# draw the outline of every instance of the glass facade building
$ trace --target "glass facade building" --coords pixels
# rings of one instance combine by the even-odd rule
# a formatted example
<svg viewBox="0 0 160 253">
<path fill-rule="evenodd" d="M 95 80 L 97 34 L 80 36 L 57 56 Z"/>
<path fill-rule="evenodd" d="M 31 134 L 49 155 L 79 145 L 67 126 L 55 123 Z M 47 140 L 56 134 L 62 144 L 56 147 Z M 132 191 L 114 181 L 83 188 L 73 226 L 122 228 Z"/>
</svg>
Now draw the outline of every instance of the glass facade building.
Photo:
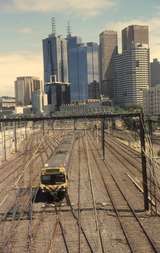
<svg viewBox="0 0 160 253">
<path fill-rule="evenodd" d="M 88 84 L 93 83 L 95 81 L 99 82 L 99 46 L 95 43 L 87 43 L 87 72 Z"/>
<path fill-rule="evenodd" d="M 98 67 L 99 48 L 97 44 L 95 43 L 80 44 L 81 40 L 77 37 L 71 37 L 71 35 L 68 39 L 68 48 L 69 70 L 69 81 L 71 84 L 70 89 L 71 87 L 71 100 L 74 101 L 87 100 L 88 98 L 88 85 L 93 82 L 95 81 L 99 82 L 99 65 Z"/>
<path fill-rule="evenodd" d="M 61 36 L 56 36 L 53 34 L 47 38 L 43 40 L 43 52 L 44 72 L 44 80 L 45 84 L 49 82 L 50 82 L 52 76 L 56 76 L 56 80 L 59 82 L 68 82 L 68 60 L 67 43 L 66 39 L 65 39 Z"/>
<path fill-rule="evenodd" d="M 44 75 L 45 91 L 47 95 L 48 99 L 48 104 L 50 105 L 57 110 L 61 104 L 66 104 L 70 103 L 70 89 L 68 81 L 68 55 L 67 40 L 65 39 L 61 36 L 56 36 L 55 34 L 51 34 L 49 37 L 43 40 L 43 51 L 44 71 Z"/>
</svg>

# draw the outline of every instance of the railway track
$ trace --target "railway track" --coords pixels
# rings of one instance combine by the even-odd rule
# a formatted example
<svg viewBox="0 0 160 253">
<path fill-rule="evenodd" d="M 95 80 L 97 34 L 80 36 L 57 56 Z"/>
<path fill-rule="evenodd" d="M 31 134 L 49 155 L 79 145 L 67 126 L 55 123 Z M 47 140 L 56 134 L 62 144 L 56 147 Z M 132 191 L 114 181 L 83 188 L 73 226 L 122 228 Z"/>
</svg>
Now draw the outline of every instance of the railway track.
<svg viewBox="0 0 160 253">
<path fill-rule="evenodd" d="M 80 253 L 82 252 L 83 253 L 82 248 L 82 242 L 84 246 L 84 242 L 89 250 L 86 252 L 90 252 L 93 253 L 94 251 L 89 239 L 82 224 L 81 213 L 81 168 L 81 158 L 82 160 L 81 151 L 82 153 L 81 148 L 82 142 L 81 140 L 82 136 L 83 135 L 79 134 L 75 136 L 75 141 L 72 145 L 71 151 L 70 149 L 71 155 L 69 161 L 68 172 L 67 170 L 68 178 L 69 178 L 71 173 L 71 169 L 72 167 L 71 162 L 73 158 L 73 154 L 72 152 L 76 143 L 77 143 L 78 149 L 77 148 L 78 162 L 78 187 L 77 198 L 78 202 L 77 205 L 77 209 L 73 207 L 69 194 L 66 197 L 66 201 L 70 208 L 70 213 L 71 211 L 72 216 L 76 222 L 77 226 L 77 248 L 77 252 Z"/>
<path fill-rule="evenodd" d="M 131 253 L 138 252 L 142 252 L 146 253 L 153 252 L 159 253 L 159 249 L 154 242 L 151 237 L 145 229 L 141 220 L 134 210 L 132 206 L 124 193 L 125 192 L 124 188 L 118 179 L 113 167 L 109 164 L 104 161 L 101 160 L 101 166 L 99 160 L 95 159 L 97 154 L 100 158 L 100 154 L 96 147 L 96 146 L 93 140 L 92 139 L 92 143 L 90 140 L 90 146 L 95 147 L 94 152 L 91 148 L 92 155 L 97 165 L 97 168 L 100 174 L 105 188 L 108 195 L 113 206 L 113 209 L 119 222 L 121 228 Z M 121 215 L 118 210 L 118 206 L 120 203 L 117 203 L 113 197 L 112 196 L 112 192 L 113 192 L 117 189 L 119 193 L 121 196 L 121 201 L 123 202 L 123 206 L 128 207 L 131 217 L 127 218 L 122 216 Z M 106 183 L 104 175 L 104 169 L 102 172 L 102 163 L 113 182 L 112 187 L 114 186 L 114 188 L 109 187 Z M 132 219 L 132 229 L 130 224 L 129 223 Z M 133 232 L 133 225 L 134 227 L 134 235 Z M 120 198 L 119 201 L 120 202 Z"/>
<path fill-rule="evenodd" d="M 22 170 L 27 162 L 30 158 L 31 157 L 31 153 L 27 153 L 26 156 L 22 157 L 21 160 L 23 160 L 18 162 L 20 162 L 20 166 L 19 164 L 16 164 L 16 169 L 15 167 L 14 172 L 16 172 L 16 177 L 14 173 L 9 174 L 4 178 L 3 178 L 4 182 L 3 180 L 0 185 L 1 189 L 1 204 L 0 206 L 2 210 L 2 208 L 7 201 L 11 193 L 16 187 L 16 183 L 18 179 L 22 173 Z M 29 139 L 26 143 L 26 147 L 29 147 L 31 142 Z M 10 206 L 14 205 L 14 199 L 12 201 L 13 204 Z M 7 208 L 10 209 L 10 207 Z M 2 199 L 3 196 L 3 201 Z M 1 176 L 3 177 L 3 175 Z M 11 176 L 12 174 L 12 178 Z"/>
<path fill-rule="evenodd" d="M 43 167 L 45 163 L 50 157 L 54 155 L 54 151 L 55 153 L 58 146 L 62 140 L 61 137 L 62 139 L 63 134 L 59 136 L 56 135 L 52 136 L 53 137 L 49 139 L 48 136 L 46 136 L 45 141 L 45 146 L 43 142 L 43 150 L 41 150 L 40 155 L 42 163 L 42 167 Z M 36 249 L 34 245 L 36 241 L 37 233 L 40 228 L 40 225 L 41 227 L 45 218 L 45 212 L 46 206 L 45 206 L 43 211 L 42 214 L 34 225 L 31 222 L 28 230 L 28 234 L 29 238 L 28 239 L 29 243 L 28 247 L 30 250 L 31 251 L 36 251 Z M 32 206 L 34 203 L 36 198 L 37 192 L 36 193 L 34 197 L 34 199 L 32 202 Z M 43 153 L 46 153 L 46 159 L 45 159 L 42 157 Z M 54 140 L 56 143 L 57 144 L 53 146 L 52 144 L 52 140 Z M 49 147 L 50 153 L 51 154 L 47 153 L 47 150 Z M 40 175 L 36 175 L 36 177 L 39 176 L 40 178 Z M 29 216 L 33 216 L 32 214 Z M 53 138 L 55 139 L 52 139 Z"/>
<path fill-rule="evenodd" d="M 42 153 L 45 152 L 46 152 L 47 148 L 48 148 L 46 144 L 44 147 L 43 145 L 43 150 L 42 150 L 39 152 L 38 153 L 34 158 L 33 160 L 32 153 L 27 154 L 29 155 L 26 154 L 25 159 L 23 161 L 22 165 L 19 166 L 19 168 L 20 168 L 26 169 L 25 165 L 26 166 L 28 160 L 30 160 L 32 156 L 32 163 L 36 162 L 39 157 L 42 157 Z M 16 185 L 20 183 L 20 182 L 23 178 L 22 175 L 23 177 L 22 169 L 17 176 L 17 178 L 13 185 L 11 186 L 10 187 L 10 191 L 15 187 L 15 183 Z M 35 176 L 33 173 L 33 181 L 38 175 L 36 174 Z M 43 159 L 42 166 L 44 165 L 44 161 Z M 29 162 L 29 165 L 27 167 L 32 166 L 31 165 Z M 35 145 L 36 147 L 36 142 Z M 3 183 L 5 183 L 4 181 Z M 36 152 L 37 154 L 37 151 Z"/>
<path fill-rule="evenodd" d="M 16 199 L 20 198 L 20 200 L 10 206 L 4 215 L 2 220 L 3 222 L 3 226 L 5 225 L 5 221 L 10 214 L 12 213 L 11 223 L 10 230 L 9 234 L 0 237 L 3 238 L 3 243 L 1 242 L 2 246 L 3 244 L 2 248 L 10 250 L 9 249 L 9 245 L 12 244 L 13 238 L 15 235 L 15 231 L 19 225 L 21 220 L 25 214 L 29 213 L 29 219 L 31 219 L 32 215 L 32 205 L 33 205 L 31 197 L 31 190 L 30 190 L 26 189 L 20 197 L 20 193 L 16 198 Z M 25 168 L 26 170 L 29 166 L 33 167 L 33 165 L 40 156 L 42 156 L 42 152 L 39 152 L 39 154 L 38 154 L 38 150 L 43 141 L 43 139 L 39 144 L 36 150 L 35 149 L 33 155 L 29 151 L 29 153 L 32 158 L 29 162 Z M 47 142 L 43 148 L 43 152 L 46 152 L 48 148 L 48 145 Z M 32 180 L 32 184 L 34 181 L 38 176 L 36 173 L 34 176 L 29 179 Z M 37 139 L 35 143 L 35 146 L 37 146 L 37 141 L 40 141 Z M 1 230 L 1 236 L 3 233 L 4 229 Z M 19 177 L 19 183 L 22 178 L 23 178 L 22 175 L 20 179 Z M 31 189 L 32 185 L 31 183 L 30 185 L 30 189 Z M 15 220 L 16 222 L 16 223 L 14 222 Z"/>
<path fill-rule="evenodd" d="M 142 192 L 143 192 L 142 187 L 143 189 L 142 176 L 142 171 L 141 167 L 142 167 L 141 161 L 139 157 L 140 153 L 133 149 L 122 143 L 118 140 L 113 138 L 108 135 L 107 136 L 107 140 L 105 140 L 105 147 L 108 147 L 108 151 L 120 162 L 125 169 L 126 167 L 126 173 L 128 176 L 128 170 L 131 175 L 133 175 L 130 177 L 129 175 L 129 177 L 136 187 Z M 151 203 L 151 208 L 152 212 L 159 215 L 160 197 L 160 186 L 159 182 L 155 179 L 155 175 L 152 175 L 151 169 L 150 166 L 152 166 L 148 161 L 147 165 L 147 169 L 148 173 L 147 178 L 149 183 L 149 187 L 148 190 L 150 194 L 149 199 L 150 205 Z M 156 162 L 156 167 L 159 166 L 158 162 L 157 164 Z"/>
<path fill-rule="evenodd" d="M 66 237 L 65 236 L 65 231 L 61 220 L 60 207 L 56 208 L 58 207 L 55 205 L 55 209 L 56 213 L 57 221 L 59 225 L 61 232 L 61 233 L 63 240 L 63 244 L 64 242 L 66 252 L 69 253 L 69 251 L 70 253 L 69 248 Z"/>
<path fill-rule="evenodd" d="M 142 186 L 142 178 L 141 161 L 139 160 L 140 161 L 135 160 L 135 163 L 133 159 L 131 160 L 126 153 L 124 149 L 121 149 L 121 146 L 119 146 L 119 141 L 118 144 L 115 140 L 111 140 L 109 137 L 108 141 L 105 141 L 105 145 L 110 148 L 108 149 L 111 154 L 125 167 L 133 177 L 134 178 L 139 181 L 140 185 L 141 188 Z M 154 178 L 153 180 L 150 175 L 147 176 L 150 187 L 149 186 L 149 191 L 150 195 L 149 200 L 154 199 L 154 200 L 151 204 L 155 205 L 156 202 L 160 204 L 160 186 L 157 181 L 156 183 Z M 150 169 L 148 166 L 148 174 L 151 174 L 150 173 Z M 154 189 L 153 193 L 152 190 L 152 189 Z M 156 196 L 155 194 L 156 191 Z M 133 169 L 134 167 L 134 171 Z"/>
<path fill-rule="evenodd" d="M 97 248 L 97 240 L 99 244 L 99 252 L 108 252 L 109 250 L 106 244 L 102 223 L 102 215 L 104 219 L 109 211 L 119 224 L 121 233 L 123 233 L 124 239 L 123 244 L 127 244 L 127 252 L 139 252 L 143 253 L 158 252 L 153 250 L 153 246 L 157 251 L 157 247 L 146 230 L 144 228 L 140 213 L 137 214 L 132 206 L 131 207 L 136 215 L 142 226 L 142 228 L 127 204 L 128 199 L 123 197 L 124 191 L 123 186 L 121 186 L 121 182 L 117 181 L 117 176 L 114 170 L 109 164 L 105 165 L 96 149 L 94 140 L 81 136 L 76 139 L 76 145 L 77 149 L 73 147 L 74 153 L 71 149 L 71 161 L 75 159 L 73 169 L 69 165 L 68 176 L 76 168 L 76 191 L 74 195 L 77 201 L 76 207 L 71 201 L 69 194 L 66 198 L 67 206 L 63 203 L 59 205 L 55 205 L 35 206 L 34 200 L 31 201 L 30 191 L 32 183 L 36 182 L 39 175 L 38 166 L 43 166 L 49 157 L 54 154 L 56 148 L 61 141 L 62 135 L 55 134 L 53 137 L 46 135 L 45 142 L 41 143 L 41 147 L 37 153 L 37 157 L 31 165 L 31 170 L 28 175 L 31 173 L 30 181 L 28 181 L 28 193 L 22 192 L 21 195 L 20 205 L 12 206 L 3 222 L 8 222 L 8 230 L 5 231 L 3 245 L 1 241 L 0 253 L 5 244 L 4 252 L 16 252 L 16 248 L 21 252 L 44 252 L 48 253 L 57 252 L 76 252 L 80 253 L 87 252 L 91 252 L 95 253 Z M 112 205 L 110 212 L 108 207 L 104 208 L 97 207 L 97 196 L 95 192 L 96 187 L 93 179 L 98 173 L 102 183 L 97 184 L 100 186 L 102 184 L 100 191 L 104 192 Z M 89 208 L 83 206 L 83 192 L 84 168 L 86 171 L 88 182 L 91 199 Z M 92 226 L 96 227 L 94 238 L 96 238 L 93 243 L 90 234 L 92 230 L 88 230 L 87 225 L 87 211 L 92 219 Z M 25 239 L 20 242 L 18 236 L 21 231 L 21 224 L 22 226 Z M 113 186 L 107 184 L 106 179 L 108 176 L 112 182 Z M 36 146 L 40 138 L 40 134 L 32 144 Z M 21 222 L 23 219 L 26 224 L 24 228 Z M 142 247 L 138 234 L 140 235 L 144 249 Z M 20 180 L 18 184 L 23 185 L 23 181 Z M 120 197 L 115 198 L 114 192 Z M 115 177 L 114 181 L 110 173 Z M 32 154 L 29 150 L 28 156 Z M 119 191 L 116 182 L 120 188 Z M 132 224 L 128 224 L 131 220 Z M 143 229 L 147 234 L 142 231 Z M 86 169 L 84 165 L 86 163 Z M 135 229 L 137 233 L 135 235 Z M 109 167 L 109 172 L 107 167 Z"/>
<path fill-rule="evenodd" d="M 85 155 L 86 159 L 87 168 L 89 177 L 89 180 L 91 192 L 93 207 L 95 219 L 96 228 L 98 241 L 98 249 L 97 249 L 99 252 L 99 248 L 100 246 L 100 251 L 103 253 L 105 252 L 104 249 L 103 241 L 100 227 L 99 223 L 99 219 L 97 210 L 96 206 L 96 202 L 94 189 L 92 175 L 92 171 L 90 163 L 90 158 L 88 148 L 88 143 L 87 141 L 85 142 L 82 136 L 82 139 L 84 150 Z"/>
<path fill-rule="evenodd" d="M 80 212 L 81 208 L 81 191 L 80 193 L 81 185 L 81 157 L 80 144 L 80 140 L 79 138 L 78 149 L 78 253 L 81 253 L 81 226 L 80 228 L 81 222 L 81 210 Z"/>
</svg>

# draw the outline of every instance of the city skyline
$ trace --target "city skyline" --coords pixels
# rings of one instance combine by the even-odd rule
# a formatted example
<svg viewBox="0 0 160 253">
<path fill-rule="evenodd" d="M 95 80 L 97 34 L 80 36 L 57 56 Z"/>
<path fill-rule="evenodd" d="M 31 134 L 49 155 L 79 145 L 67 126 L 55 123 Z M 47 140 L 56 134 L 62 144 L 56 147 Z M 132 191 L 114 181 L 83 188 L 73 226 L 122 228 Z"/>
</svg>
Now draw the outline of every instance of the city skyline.
<svg viewBox="0 0 160 253">
<path fill-rule="evenodd" d="M 61 6 L 58 3 L 55 10 L 55 1 L 46 1 L 45 6 L 42 1 L 27 1 L 27 4 L 24 0 L 5 1 L 1 0 L 0 3 L 0 29 L 1 33 L 0 62 L 0 95 L 13 95 L 14 89 L 14 83 L 16 76 L 31 75 L 37 76 L 41 79 L 43 79 L 42 39 L 46 37 L 51 31 L 50 20 L 52 16 L 56 16 L 57 30 L 57 34 L 62 34 L 66 35 L 67 20 L 70 20 L 72 28 L 73 35 L 81 36 L 84 42 L 90 42 L 88 41 L 98 42 L 100 33 L 104 30 L 114 30 L 118 32 L 119 48 L 121 47 L 121 30 L 131 24 L 138 24 L 149 25 L 150 31 L 150 38 L 151 58 L 160 58 L 160 5 L 152 1 L 141 1 L 141 4 L 137 1 L 128 4 L 126 0 L 122 1 L 108 1 L 104 0 L 92 2 L 86 5 L 84 1 L 74 0 L 76 1 L 61 1 Z M 70 8 L 66 8 L 66 2 Z"/>
</svg>

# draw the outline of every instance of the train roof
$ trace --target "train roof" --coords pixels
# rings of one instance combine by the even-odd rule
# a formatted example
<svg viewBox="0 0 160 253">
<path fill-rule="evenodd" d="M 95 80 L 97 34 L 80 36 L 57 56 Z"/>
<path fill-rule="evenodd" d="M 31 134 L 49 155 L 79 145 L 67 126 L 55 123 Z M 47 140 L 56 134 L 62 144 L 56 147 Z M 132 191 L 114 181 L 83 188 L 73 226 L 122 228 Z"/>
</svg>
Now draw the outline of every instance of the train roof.
<svg viewBox="0 0 160 253">
<path fill-rule="evenodd" d="M 73 142 L 73 134 L 69 134 L 67 135 L 66 135 L 62 141 L 62 142 L 57 149 L 55 154 L 48 160 L 50 161 L 47 161 L 48 167 L 53 167 L 51 168 L 56 167 L 54 168 L 59 167 L 65 167 L 68 161 L 69 155 L 70 150 Z"/>
<path fill-rule="evenodd" d="M 65 171 L 65 168 L 63 167 L 48 167 L 48 164 L 46 164 L 46 166 L 42 168 L 42 175 L 45 174 L 56 174 L 63 173 L 64 175 Z"/>
</svg>

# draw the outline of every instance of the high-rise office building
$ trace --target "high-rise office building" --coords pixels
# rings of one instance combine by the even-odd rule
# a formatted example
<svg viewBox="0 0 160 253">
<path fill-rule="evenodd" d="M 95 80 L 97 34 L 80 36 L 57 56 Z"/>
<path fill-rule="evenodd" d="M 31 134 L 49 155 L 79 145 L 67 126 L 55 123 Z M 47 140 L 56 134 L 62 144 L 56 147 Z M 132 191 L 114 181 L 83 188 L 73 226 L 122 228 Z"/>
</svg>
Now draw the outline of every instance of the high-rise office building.
<svg viewBox="0 0 160 253">
<path fill-rule="evenodd" d="M 44 107 L 47 106 L 46 100 L 48 99 L 46 97 L 48 96 L 43 92 L 45 91 L 39 90 L 35 90 L 32 94 L 32 111 L 35 113 L 43 113 L 44 111 Z"/>
<path fill-rule="evenodd" d="M 159 85 L 157 84 L 156 86 L 152 87 L 149 89 L 144 91 L 144 100 L 143 105 L 144 113 L 147 115 L 153 116 L 154 115 L 158 115 L 159 117 L 160 113 L 160 83 Z"/>
<path fill-rule="evenodd" d="M 112 73 L 112 62 L 114 55 L 116 55 L 118 52 L 118 45 L 117 32 L 113 31 L 105 31 L 101 33 L 99 37 L 100 42 L 99 57 L 99 65 L 100 77 L 101 93 L 105 96 L 111 98 L 112 98 L 112 90 L 113 86 Z"/>
<path fill-rule="evenodd" d="M 77 43 L 74 47 L 70 48 L 69 53 L 69 80 L 71 84 L 71 100 L 74 101 L 87 100 L 88 98 L 88 85 L 96 80 L 99 84 L 99 73 L 98 56 L 99 48 L 97 44 L 98 43 L 94 43 L 90 42 L 91 43 L 83 44 L 79 44 Z"/>
<path fill-rule="evenodd" d="M 49 38 L 44 39 L 43 42 L 43 52 L 44 68 L 44 72 L 45 92 L 47 93 L 48 99 L 48 104 L 56 110 L 63 104 L 70 103 L 70 89 L 69 85 L 68 68 L 68 55 L 67 40 L 61 36 L 56 36 L 55 31 L 54 23 L 51 25 L 53 25 L 52 34 L 47 37 Z"/>
<path fill-rule="evenodd" d="M 114 103 L 119 105 L 122 106 L 143 105 L 143 94 L 144 90 L 149 88 L 150 84 L 150 55 L 148 46 L 145 44 L 135 44 L 128 50 L 123 51 L 122 54 L 120 54 L 114 57 Z"/>
<path fill-rule="evenodd" d="M 144 90 L 149 88 L 150 84 L 150 60 L 149 39 L 148 26 L 132 25 L 122 30 L 122 54 L 116 55 L 113 62 L 114 67 L 114 103 L 119 105 L 126 106 L 139 105 L 143 106 L 143 94 Z"/>
<path fill-rule="evenodd" d="M 67 41 L 61 36 L 56 36 L 55 34 L 51 34 L 47 38 L 43 40 L 43 50 L 44 70 L 44 80 L 45 84 L 51 81 L 53 76 L 56 76 L 56 80 L 59 82 L 68 82 L 68 60 L 67 45 Z"/>
<path fill-rule="evenodd" d="M 80 95 L 79 92 L 79 85 L 77 85 L 79 81 L 78 80 L 79 75 L 78 68 L 78 49 L 81 43 L 82 43 L 82 39 L 80 37 L 76 36 L 72 36 L 70 32 L 67 37 L 68 51 L 68 61 L 69 79 L 70 85 L 71 99 L 72 101 L 79 100 Z"/>
<path fill-rule="evenodd" d="M 15 89 L 16 105 L 20 106 L 24 106 L 31 105 L 32 103 L 32 93 L 36 90 L 41 90 L 42 88 L 42 82 L 38 79 L 40 78 L 30 76 L 27 76 L 23 77 L 17 77 L 17 80 L 15 82 Z"/>
<path fill-rule="evenodd" d="M 53 108 L 51 108 L 52 110 L 51 111 L 55 110 L 59 110 L 60 106 L 65 104 L 69 104 L 70 102 L 70 83 L 58 82 L 53 80 L 51 83 L 46 84 L 45 90 L 47 94 L 48 98 L 48 104 Z"/>
<path fill-rule="evenodd" d="M 87 43 L 86 49 L 87 47 L 87 71 L 88 87 L 91 83 L 92 84 L 96 82 L 99 86 L 99 47 L 97 43 L 89 42 L 91 43 Z"/>
<path fill-rule="evenodd" d="M 81 43 L 82 45 L 82 41 L 81 37 L 77 36 L 72 36 L 70 33 L 67 37 L 68 52 L 68 59 L 70 55 L 69 54 L 70 50 L 73 50 L 71 49 L 78 47 Z"/>
<path fill-rule="evenodd" d="M 149 45 L 149 31 L 148 26 L 138 25 L 131 25 L 122 30 L 122 50 L 129 50 L 133 45 L 138 43 L 141 44 L 145 44 Z"/>
<path fill-rule="evenodd" d="M 151 86 L 155 86 L 160 84 L 160 61 L 159 63 L 158 59 L 153 59 L 153 62 L 151 62 Z"/>
</svg>

